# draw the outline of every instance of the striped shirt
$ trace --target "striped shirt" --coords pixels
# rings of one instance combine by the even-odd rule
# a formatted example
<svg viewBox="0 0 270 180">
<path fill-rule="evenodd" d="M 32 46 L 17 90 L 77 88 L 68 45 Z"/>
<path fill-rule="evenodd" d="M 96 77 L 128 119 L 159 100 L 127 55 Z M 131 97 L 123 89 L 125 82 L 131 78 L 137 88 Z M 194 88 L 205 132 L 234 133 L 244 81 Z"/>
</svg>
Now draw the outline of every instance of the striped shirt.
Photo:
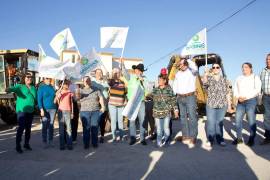
<svg viewBox="0 0 270 180">
<path fill-rule="evenodd" d="M 265 94 L 270 95 L 270 69 L 266 68 L 264 68 L 261 73 L 260 76 L 260 78 L 262 82 L 262 92 Z"/>
<path fill-rule="evenodd" d="M 110 85 L 109 96 L 109 104 L 115 106 L 124 106 L 124 105 L 126 98 L 126 88 L 124 82 L 120 81 L 111 80 L 109 84 Z"/>
</svg>

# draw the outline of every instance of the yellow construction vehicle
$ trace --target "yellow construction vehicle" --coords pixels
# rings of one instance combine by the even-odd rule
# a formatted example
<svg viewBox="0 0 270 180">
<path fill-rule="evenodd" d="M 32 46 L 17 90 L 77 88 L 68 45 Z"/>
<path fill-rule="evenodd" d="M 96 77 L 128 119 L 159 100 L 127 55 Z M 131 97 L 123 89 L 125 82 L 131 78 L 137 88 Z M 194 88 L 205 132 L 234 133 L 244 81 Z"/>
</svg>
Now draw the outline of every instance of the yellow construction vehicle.
<svg viewBox="0 0 270 180">
<path fill-rule="evenodd" d="M 21 81 L 22 75 L 27 72 L 31 72 L 33 76 L 33 83 L 39 82 L 37 78 L 38 72 L 37 73 L 38 66 L 38 53 L 34 51 L 27 49 L 15 49 L 11 50 L 0 50 L 0 118 L 4 121 L 9 124 L 16 123 L 15 103 L 16 99 L 15 95 L 12 93 L 5 93 L 5 89 L 11 86 L 15 85 Z"/>
</svg>

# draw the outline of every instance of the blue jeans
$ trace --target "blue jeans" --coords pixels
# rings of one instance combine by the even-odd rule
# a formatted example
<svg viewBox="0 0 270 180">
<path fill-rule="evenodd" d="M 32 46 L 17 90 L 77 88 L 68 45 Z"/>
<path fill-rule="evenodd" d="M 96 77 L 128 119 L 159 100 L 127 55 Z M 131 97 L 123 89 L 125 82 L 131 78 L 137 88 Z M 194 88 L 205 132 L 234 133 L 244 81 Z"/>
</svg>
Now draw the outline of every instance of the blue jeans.
<svg viewBox="0 0 270 180">
<path fill-rule="evenodd" d="M 180 117 L 182 129 L 182 135 L 186 137 L 196 138 L 198 133 L 198 125 L 197 108 L 196 96 L 194 95 L 191 96 L 183 97 L 178 96 L 177 99 L 178 106 L 180 110 Z"/>
<path fill-rule="evenodd" d="M 97 145 L 98 141 L 98 128 L 100 113 L 99 111 L 81 111 L 80 113 L 80 117 L 82 122 L 83 128 L 83 141 L 85 146 L 89 146 L 90 140 L 90 130 L 91 132 L 91 137 L 92 143 L 93 145 Z"/>
<path fill-rule="evenodd" d="M 54 121 L 56 110 L 57 109 L 46 109 L 48 110 L 44 110 L 44 117 L 42 117 L 42 138 L 44 143 L 47 143 L 47 140 L 49 140 L 49 142 L 52 142 L 53 138 L 54 128 Z"/>
<path fill-rule="evenodd" d="M 265 111 L 264 114 L 264 123 L 263 121 L 265 130 L 265 136 L 264 134 L 265 138 L 266 138 L 270 139 L 270 96 L 268 96 L 264 95 L 263 98 L 263 103 Z"/>
<path fill-rule="evenodd" d="M 18 126 L 16 136 L 16 146 L 19 147 L 20 147 L 22 136 L 25 129 L 25 144 L 28 145 L 30 140 L 31 134 L 31 127 L 33 119 L 33 113 L 18 112 L 17 115 Z"/>
<path fill-rule="evenodd" d="M 145 127 L 144 129 L 143 125 L 145 118 L 145 102 L 142 102 L 138 113 L 138 117 L 140 126 L 140 141 L 143 141 L 145 138 Z M 130 136 L 132 137 L 136 137 L 136 121 L 130 121 L 130 125 L 129 123 L 130 129 Z"/>
<path fill-rule="evenodd" d="M 59 110 L 58 113 L 59 124 L 60 144 L 60 148 L 64 148 L 65 146 L 65 136 L 66 138 L 67 146 L 70 147 L 72 147 L 72 143 L 71 126 L 71 112 L 69 111 L 63 111 Z"/>
<path fill-rule="evenodd" d="M 207 136 L 209 141 L 212 142 L 213 142 L 215 136 L 217 141 L 219 143 L 220 143 L 224 141 L 223 136 L 223 121 L 227 110 L 227 106 L 226 106 L 222 108 L 212 108 L 207 105 L 206 107 L 207 121 Z"/>
<path fill-rule="evenodd" d="M 236 109 L 236 116 L 235 114 L 236 123 L 237 137 L 238 139 L 242 139 L 242 123 L 244 115 L 246 114 L 250 129 L 250 136 L 251 138 L 255 138 L 256 132 L 256 115 L 255 113 L 257 101 L 256 98 L 252 98 L 247 100 L 242 103 L 238 103 Z"/>
<path fill-rule="evenodd" d="M 108 106 L 110 115 L 111 123 L 111 128 L 113 140 L 117 139 L 116 138 L 116 134 L 117 124 L 118 122 L 119 135 L 121 139 L 123 136 L 123 117 L 122 112 L 124 108 L 123 106 L 114 106 L 109 104 Z"/>
<path fill-rule="evenodd" d="M 164 118 L 155 118 L 155 122 L 157 130 L 157 144 L 159 145 L 161 143 L 163 135 L 163 131 L 164 132 L 165 142 L 167 141 L 170 135 L 170 126 L 169 128 L 170 122 L 170 117 L 168 116 Z"/>
</svg>

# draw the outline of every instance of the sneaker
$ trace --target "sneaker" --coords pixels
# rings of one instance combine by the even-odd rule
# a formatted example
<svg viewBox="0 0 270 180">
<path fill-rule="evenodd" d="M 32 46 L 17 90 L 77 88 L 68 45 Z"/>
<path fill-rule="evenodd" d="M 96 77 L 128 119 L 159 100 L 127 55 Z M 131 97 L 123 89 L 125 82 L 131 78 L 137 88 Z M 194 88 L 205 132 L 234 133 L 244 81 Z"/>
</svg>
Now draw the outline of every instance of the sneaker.
<svg viewBox="0 0 270 180">
<path fill-rule="evenodd" d="M 24 147 L 26 150 L 32 151 L 32 149 L 29 144 L 25 144 Z"/>
<path fill-rule="evenodd" d="M 222 141 L 218 144 L 221 146 L 225 147 L 226 145 L 227 144 L 223 141 Z"/>
<path fill-rule="evenodd" d="M 242 144 L 243 142 L 243 140 L 241 139 L 237 139 L 239 138 L 235 139 L 232 143 L 234 145 Z"/>
<path fill-rule="evenodd" d="M 146 141 L 144 140 L 143 139 L 140 143 L 145 146 L 146 145 L 147 145 Z"/>
<path fill-rule="evenodd" d="M 22 148 L 20 147 L 22 146 L 17 146 L 16 149 L 17 153 L 22 154 L 23 152 Z"/>
<path fill-rule="evenodd" d="M 259 144 L 261 145 L 265 145 L 270 144 L 270 138 L 266 138 Z"/>
</svg>

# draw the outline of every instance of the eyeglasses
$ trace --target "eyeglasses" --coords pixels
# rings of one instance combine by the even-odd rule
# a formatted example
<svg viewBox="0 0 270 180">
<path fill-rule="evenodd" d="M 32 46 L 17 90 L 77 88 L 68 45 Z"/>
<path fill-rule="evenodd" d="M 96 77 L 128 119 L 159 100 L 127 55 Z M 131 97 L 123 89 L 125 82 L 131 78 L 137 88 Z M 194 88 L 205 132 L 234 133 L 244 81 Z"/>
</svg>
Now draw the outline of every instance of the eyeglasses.
<svg viewBox="0 0 270 180">
<path fill-rule="evenodd" d="M 212 69 L 219 69 L 221 68 L 217 66 L 213 66 L 215 67 L 212 67 Z"/>
<path fill-rule="evenodd" d="M 32 76 L 26 76 L 26 78 L 31 79 L 32 79 Z"/>
</svg>

